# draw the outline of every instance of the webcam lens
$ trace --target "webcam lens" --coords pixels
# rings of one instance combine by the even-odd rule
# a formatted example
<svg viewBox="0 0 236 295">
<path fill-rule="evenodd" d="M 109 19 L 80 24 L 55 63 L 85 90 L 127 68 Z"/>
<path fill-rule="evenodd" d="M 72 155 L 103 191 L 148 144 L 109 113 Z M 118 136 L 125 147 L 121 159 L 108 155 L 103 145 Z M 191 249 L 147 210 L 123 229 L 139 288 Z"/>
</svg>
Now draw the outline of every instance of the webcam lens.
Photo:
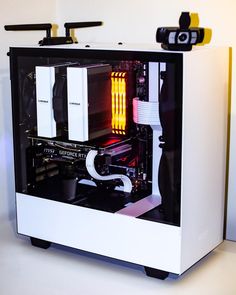
<svg viewBox="0 0 236 295">
<path fill-rule="evenodd" d="M 183 42 L 186 41 L 186 40 L 188 37 L 187 33 L 180 33 L 178 37 L 179 41 Z"/>
</svg>

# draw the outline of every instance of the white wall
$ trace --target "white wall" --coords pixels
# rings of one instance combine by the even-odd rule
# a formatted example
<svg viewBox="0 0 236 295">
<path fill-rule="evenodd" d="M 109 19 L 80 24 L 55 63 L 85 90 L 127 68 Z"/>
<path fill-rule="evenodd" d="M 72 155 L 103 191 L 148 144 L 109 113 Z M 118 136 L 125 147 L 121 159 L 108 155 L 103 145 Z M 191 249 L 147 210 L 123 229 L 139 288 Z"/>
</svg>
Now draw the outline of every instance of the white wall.
<svg viewBox="0 0 236 295">
<path fill-rule="evenodd" d="M 192 1 L 186 0 L 128 0 L 121 0 L 117 1 L 111 0 L 73 0 L 67 1 L 61 0 L 57 0 L 57 10 L 58 22 L 63 28 L 63 23 L 67 21 L 79 21 L 100 20 L 104 21 L 103 27 L 94 29 L 93 28 L 77 30 L 78 41 L 101 41 L 116 42 L 120 41 L 129 42 L 153 43 L 155 40 L 156 27 L 161 26 L 173 26 L 178 25 L 179 14 L 183 11 L 189 11 L 199 14 L 200 22 L 200 26 L 208 27 L 213 29 L 212 44 L 231 44 L 233 36 L 235 35 L 235 12 L 236 4 L 235 0 L 216 1 L 210 0 L 211 1 L 197 0 Z"/>
<path fill-rule="evenodd" d="M 15 203 L 14 190 L 13 155 L 12 144 L 11 106 L 10 93 L 9 68 L 7 53 L 9 46 L 12 46 L 22 44 L 35 44 L 40 38 L 44 37 L 44 32 L 6 32 L 4 29 L 4 25 L 9 24 L 47 22 L 55 22 L 55 12 L 56 0 L 42 0 L 38 1 L 26 0 L 17 0 L 5 1 L 1 0 L 0 11 L 0 93 L 0 217 L 5 216 L 11 217 L 14 216 L 14 207 Z"/>
</svg>

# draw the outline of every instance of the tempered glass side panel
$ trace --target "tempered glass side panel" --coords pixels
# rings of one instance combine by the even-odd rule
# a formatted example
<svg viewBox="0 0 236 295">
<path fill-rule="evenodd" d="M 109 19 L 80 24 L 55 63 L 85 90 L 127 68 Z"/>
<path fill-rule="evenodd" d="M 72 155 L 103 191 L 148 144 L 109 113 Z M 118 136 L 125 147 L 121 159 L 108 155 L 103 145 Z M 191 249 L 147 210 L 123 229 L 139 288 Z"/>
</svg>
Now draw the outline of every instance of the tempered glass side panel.
<svg viewBox="0 0 236 295">
<path fill-rule="evenodd" d="M 72 204 L 115 213 L 152 195 L 152 181 L 157 183 L 162 201 L 155 206 L 136 217 L 153 221 L 179 225 L 180 219 L 181 155 L 182 120 L 182 55 L 144 52 L 130 52 L 82 50 L 18 49 L 13 47 L 10 54 L 11 67 L 14 143 L 15 159 L 16 191 L 35 196 Z M 153 130 L 151 125 L 138 123 L 133 120 L 134 114 L 133 101 L 134 97 L 140 101 L 149 101 L 150 87 L 157 87 L 157 100 L 156 115 L 160 120 L 160 134 L 157 145 L 153 147 Z M 51 102 L 51 113 L 44 107 L 49 101 L 39 93 L 45 93 L 45 82 L 44 76 L 39 76 L 37 69 L 49 69 L 51 79 L 48 83 Z M 158 180 L 153 178 L 153 155 L 157 151 L 162 151 L 158 164 Z M 91 167 L 97 174 L 89 172 L 87 160 L 90 151 L 98 152 Z M 157 74 L 155 80 L 150 74 L 150 62 L 157 64 Z M 46 129 L 39 129 L 48 124 L 54 124 L 55 133 L 51 133 Z M 125 192 L 123 188 L 125 182 L 131 183 L 131 190 Z M 39 114 L 40 104 L 46 104 L 41 107 L 43 111 Z M 82 104 L 83 110 L 78 109 Z"/>
</svg>

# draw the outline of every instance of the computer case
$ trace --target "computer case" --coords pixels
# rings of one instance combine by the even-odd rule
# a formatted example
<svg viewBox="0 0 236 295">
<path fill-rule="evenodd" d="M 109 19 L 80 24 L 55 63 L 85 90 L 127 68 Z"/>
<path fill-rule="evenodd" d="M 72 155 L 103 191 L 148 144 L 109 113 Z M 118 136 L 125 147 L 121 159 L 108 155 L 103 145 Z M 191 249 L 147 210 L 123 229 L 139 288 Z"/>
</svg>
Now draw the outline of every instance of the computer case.
<svg viewBox="0 0 236 295">
<path fill-rule="evenodd" d="M 188 52 L 170 52 L 159 49 L 157 45 L 149 46 L 110 45 L 92 44 L 88 47 L 84 44 L 54 46 L 11 47 L 10 54 L 14 144 L 17 223 L 17 233 L 29 236 L 33 245 L 47 247 L 52 242 L 144 266 L 147 274 L 162 278 L 171 273 L 180 275 L 221 243 L 223 239 L 223 223 L 226 161 L 228 82 L 228 48 L 198 48 Z M 51 105 L 43 112 L 39 103 L 45 104 L 46 97 L 40 97 L 40 91 L 47 88 Z M 40 70 L 52 73 L 41 80 Z M 40 129 L 44 123 L 53 124 L 53 130 L 47 127 Z M 55 79 L 55 68 L 60 68 L 60 75 Z"/>
</svg>

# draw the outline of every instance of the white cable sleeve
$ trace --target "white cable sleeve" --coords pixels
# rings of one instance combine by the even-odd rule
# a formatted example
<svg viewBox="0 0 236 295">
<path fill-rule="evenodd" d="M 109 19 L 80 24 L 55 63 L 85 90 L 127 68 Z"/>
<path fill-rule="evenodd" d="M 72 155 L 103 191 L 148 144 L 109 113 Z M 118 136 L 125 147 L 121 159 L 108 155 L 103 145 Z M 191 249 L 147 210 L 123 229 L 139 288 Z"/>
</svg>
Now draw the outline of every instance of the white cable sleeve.
<svg viewBox="0 0 236 295">
<path fill-rule="evenodd" d="M 160 123 L 158 105 L 158 101 L 140 101 L 138 97 L 133 98 L 133 119 L 135 123 L 139 124 L 150 125 L 153 131 L 153 141 L 152 164 L 152 195 L 160 195 L 158 183 L 158 169 L 161 157 L 162 151 L 159 147 L 159 138 L 162 134 L 162 131 Z"/>
<path fill-rule="evenodd" d="M 160 125 L 159 113 L 158 106 L 158 102 L 146 101 L 142 101 L 137 97 L 135 98 L 133 98 L 133 118 L 134 122 L 138 124 L 151 125 Z"/>
<path fill-rule="evenodd" d="M 87 154 L 86 161 L 86 166 L 87 170 L 91 177 L 92 177 L 97 180 L 103 180 L 101 181 L 120 179 L 123 183 L 123 191 L 126 192 L 130 193 L 132 190 L 132 184 L 130 179 L 125 175 L 119 174 L 115 174 L 103 176 L 97 173 L 96 168 L 95 170 L 94 162 L 95 158 L 98 153 L 96 150 L 92 150 Z"/>
</svg>

